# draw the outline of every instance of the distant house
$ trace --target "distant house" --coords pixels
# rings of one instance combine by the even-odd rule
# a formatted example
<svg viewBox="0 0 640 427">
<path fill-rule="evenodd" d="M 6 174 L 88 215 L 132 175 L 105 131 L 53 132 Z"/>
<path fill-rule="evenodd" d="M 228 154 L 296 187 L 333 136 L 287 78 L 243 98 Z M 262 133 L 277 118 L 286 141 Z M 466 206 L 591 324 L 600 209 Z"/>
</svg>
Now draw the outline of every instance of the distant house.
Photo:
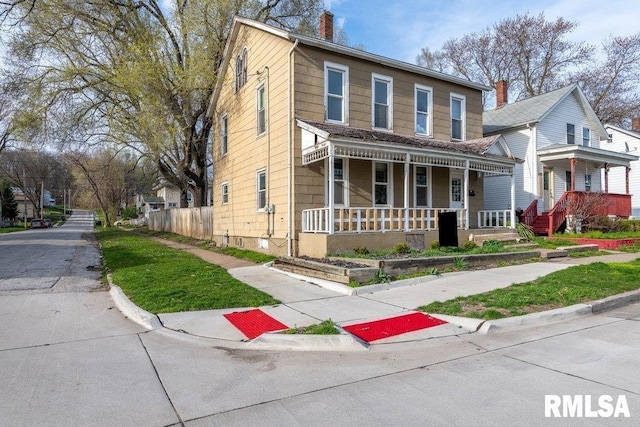
<svg viewBox="0 0 640 427">
<path fill-rule="evenodd" d="M 401 242 L 420 248 L 439 238 L 440 216 L 453 219 L 452 230 L 464 241 L 484 222 L 478 220 L 483 208 L 483 177 L 488 174 L 505 176 L 510 181 L 516 160 L 500 135 L 482 136 L 482 93 L 490 88 L 474 82 L 333 43 L 333 15 L 326 11 L 320 19 L 320 38 L 307 37 L 244 18 L 234 19 L 209 110 L 216 132 L 213 145 L 214 240 L 219 244 L 243 247 L 279 255 L 301 255 L 320 256 L 357 247 L 390 248 Z M 508 209 L 502 223 L 514 227 L 513 211 Z"/>
<path fill-rule="evenodd" d="M 157 197 L 162 198 L 165 202 L 164 209 L 179 208 L 181 204 L 181 190 L 177 186 L 169 184 L 165 182 L 158 185 L 154 188 Z M 191 192 L 187 192 L 188 207 L 193 207 L 193 198 Z"/>
<path fill-rule="evenodd" d="M 578 197 L 584 192 L 609 190 L 606 186 L 610 170 L 620 169 L 622 175 L 638 157 L 627 153 L 610 151 L 607 146 L 608 134 L 590 106 L 580 88 L 575 84 L 544 94 L 513 103 L 507 103 L 507 91 L 506 82 L 499 82 L 497 86 L 497 108 L 483 113 L 484 136 L 502 135 L 511 152 L 524 162 L 515 166 L 515 207 L 524 211 L 525 222 L 532 224 L 540 235 L 555 232 L 565 219 L 565 207 L 567 199 L 573 193 Z M 484 180 L 484 208 L 490 210 L 510 208 L 509 178 L 488 175 Z M 628 191 L 621 191 L 620 194 L 608 194 L 608 210 L 603 213 L 624 217 L 631 215 L 631 197 Z"/>
<path fill-rule="evenodd" d="M 18 205 L 18 212 L 19 210 L 18 218 L 23 218 L 25 210 L 25 197 L 21 188 L 13 187 L 12 189 L 14 196 L 14 198 Z M 26 201 L 26 210 L 28 219 L 40 217 L 40 212 L 37 211 L 37 208 L 31 200 L 27 196 Z M 56 202 L 52 195 L 50 191 L 44 189 L 44 193 L 42 196 L 42 202 L 43 207 L 55 206 Z"/>
<path fill-rule="evenodd" d="M 139 217 L 142 217 L 148 219 L 151 212 L 159 211 L 165 209 L 165 200 L 161 197 L 146 195 L 137 195 L 136 200 L 136 206 L 138 213 Z"/>
<path fill-rule="evenodd" d="M 630 170 L 619 169 L 612 169 L 608 175 L 608 190 L 617 193 L 626 193 L 630 192 L 632 196 L 632 216 L 635 218 L 640 218 L 640 161 L 632 161 Z M 634 155 L 640 155 L 640 117 L 636 117 L 632 119 L 632 125 L 631 129 L 626 129 L 616 126 L 608 124 L 604 126 L 609 135 L 610 139 L 606 145 L 606 149 L 621 153 L 626 153 Z M 601 176 L 604 181 L 604 169 Z"/>
</svg>

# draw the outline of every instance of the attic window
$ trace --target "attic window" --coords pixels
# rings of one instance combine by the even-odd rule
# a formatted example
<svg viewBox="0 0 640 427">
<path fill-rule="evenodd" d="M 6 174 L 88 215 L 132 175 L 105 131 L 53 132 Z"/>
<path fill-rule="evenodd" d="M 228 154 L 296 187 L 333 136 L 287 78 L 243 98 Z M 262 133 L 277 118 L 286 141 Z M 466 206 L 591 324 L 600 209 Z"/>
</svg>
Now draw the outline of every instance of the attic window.
<svg viewBox="0 0 640 427">
<path fill-rule="evenodd" d="M 235 87 L 236 93 L 247 81 L 247 51 L 246 46 L 238 55 L 236 59 L 235 78 L 236 76 L 235 83 Z"/>
</svg>

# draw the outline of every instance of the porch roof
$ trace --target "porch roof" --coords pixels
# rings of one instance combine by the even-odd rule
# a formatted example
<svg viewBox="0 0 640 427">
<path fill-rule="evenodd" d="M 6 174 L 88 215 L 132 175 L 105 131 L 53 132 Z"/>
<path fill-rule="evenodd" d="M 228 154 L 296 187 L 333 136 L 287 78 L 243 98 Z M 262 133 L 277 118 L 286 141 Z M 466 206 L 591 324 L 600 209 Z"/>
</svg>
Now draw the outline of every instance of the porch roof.
<svg viewBox="0 0 640 427">
<path fill-rule="evenodd" d="M 303 164 L 309 164 L 329 157 L 329 144 L 333 145 L 335 156 L 342 157 L 393 162 L 405 162 L 408 158 L 411 163 L 457 168 L 465 168 L 466 161 L 469 161 L 469 169 L 495 174 L 511 174 L 516 162 L 523 162 L 514 157 L 503 138 L 499 135 L 459 142 L 444 141 L 428 138 L 408 136 L 390 132 L 371 130 L 336 124 L 312 122 L 298 119 L 297 124 L 303 131 Z"/>
<path fill-rule="evenodd" d="M 556 160 L 577 159 L 592 162 L 595 166 L 600 168 L 605 166 L 605 164 L 611 167 L 622 166 L 630 167 L 630 162 L 638 160 L 638 156 L 606 150 L 598 148 L 584 146 L 576 144 L 553 144 L 538 151 L 538 157 L 541 162 Z"/>
</svg>

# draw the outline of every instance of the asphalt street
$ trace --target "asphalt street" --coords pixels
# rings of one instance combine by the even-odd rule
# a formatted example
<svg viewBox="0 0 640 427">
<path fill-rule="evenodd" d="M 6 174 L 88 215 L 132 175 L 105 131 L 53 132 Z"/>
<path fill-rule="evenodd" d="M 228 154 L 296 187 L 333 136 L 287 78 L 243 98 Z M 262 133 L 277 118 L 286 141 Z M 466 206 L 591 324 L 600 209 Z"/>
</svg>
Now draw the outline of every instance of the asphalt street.
<svg viewBox="0 0 640 427">
<path fill-rule="evenodd" d="M 159 426 L 181 425 L 262 426 L 303 425 L 307 426 L 518 425 L 637 425 L 640 411 L 640 304 L 542 327 L 484 335 L 472 333 L 378 345 L 361 352 L 325 352 L 261 351 L 235 348 L 223 339 L 199 338 L 160 328 L 149 332 L 120 313 L 99 278 L 100 252 L 92 233 L 92 218 L 89 212 L 76 212 L 63 227 L 0 234 L 0 425 Z M 545 417 L 545 395 L 594 400 L 593 409 L 598 410 L 598 398 L 605 396 L 627 404 L 629 417 L 557 418 Z"/>
</svg>

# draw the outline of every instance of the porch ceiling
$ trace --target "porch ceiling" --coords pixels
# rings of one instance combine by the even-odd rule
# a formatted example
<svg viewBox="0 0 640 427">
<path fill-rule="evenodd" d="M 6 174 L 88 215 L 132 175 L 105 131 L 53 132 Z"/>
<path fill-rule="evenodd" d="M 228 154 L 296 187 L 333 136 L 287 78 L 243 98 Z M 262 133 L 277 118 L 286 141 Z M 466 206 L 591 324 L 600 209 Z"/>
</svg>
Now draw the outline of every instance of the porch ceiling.
<svg viewBox="0 0 640 427">
<path fill-rule="evenodd" d="M 559 160 L 575 159 L 587 161 L 598 167 L 602 167 L 606 164 L 611 167 L 622 166 L 629 167 L 631 161 L 638 161 L 638 156 L 623 153 L 619 153 L 607 150 L 574 144 L 555 144 L 548 147 L 538 150 L 538 157 L 541 162 L 547 162 Z"/>
<path fill-rule="evenodd" d="M 303 164 L 308 164 L 328 158 L 331 151 L 337 157 L 403 163 L 408 161 L 412 164 L 426 165 L 465 169 L 468 161 L 469 169 L 495 175 L 511 175 L 516 161 L 513 156 L 502 156 L 487 152 L 498 143 L 501 135 L 461 142 L 453 142 L 401 135 L 390 132 L 377 131 L 332 124 L 309 122 L 297 120 L 298 125 L 303 131 Z"/>
</svg>

